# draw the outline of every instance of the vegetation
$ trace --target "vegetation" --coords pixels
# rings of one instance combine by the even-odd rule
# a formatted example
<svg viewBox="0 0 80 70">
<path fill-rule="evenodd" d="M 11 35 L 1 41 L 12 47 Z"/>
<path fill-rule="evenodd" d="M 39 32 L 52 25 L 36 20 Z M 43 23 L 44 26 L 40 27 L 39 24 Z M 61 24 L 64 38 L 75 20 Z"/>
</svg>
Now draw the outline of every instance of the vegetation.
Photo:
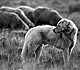
<svg viewBox="0 0 80 70">
<path fill-rule="evenodd" d="M 43 62 L 39 64 L 35 63 L 37 62 L 31 61 L 33 62 L 29 61 L 28 61 L 22 64 L 22 61 L 20 55 L 23 45 L 24 41 L 24 38 L 26 31 L 21 30 L 19 31 L 15 31 L 9 32 L 6 28 L 6 30 L 4 29 L 0 34 L 0 70 L 80 70 L 80 33 L 78 33 L 78 40 L 76 45 L 71 55 L 70 60 L 66 67 L 62 66 L 64 65 L 62 54 L 62 51 L 57 50 L 57 48 L 51 49 L 50 49 L 47 51 L 48 48 L 46 50 L 45 48 L 43 49 L 48 52 L 47 53 L 48 54 L 52 56 L 52 59 L 50 56 L 46 55 L 46 53 L 42 52 L 45 57 L 43 58 L 43 56 L 40 57 L 42 58 L 45 60 L 40 59 L 42 60 L 39 60 Z M 0 0 L 0 6 L 4 6 L 3 5 L 7 6 L 16 7 L 21 5 L 25 5 L 30 6 L 34 8 L 38 6 L 44 6 L 57 10 L 63 17 L 68 18 L 74 20 L 75 24 L 77 24 L 77 25 L 79 29 L 78 23 L 80 23 L 80 18 L 79 20 L 80 12 L 79 13 L 80 5 L 80 1 L 78 0 Z M 78 15 L 76 14 L 74 13 L 78 13 Z M 75 20 L 76 18 L 76 22 Z M 75 15 L 72 15 L 73 14 Z"/>
</svg>

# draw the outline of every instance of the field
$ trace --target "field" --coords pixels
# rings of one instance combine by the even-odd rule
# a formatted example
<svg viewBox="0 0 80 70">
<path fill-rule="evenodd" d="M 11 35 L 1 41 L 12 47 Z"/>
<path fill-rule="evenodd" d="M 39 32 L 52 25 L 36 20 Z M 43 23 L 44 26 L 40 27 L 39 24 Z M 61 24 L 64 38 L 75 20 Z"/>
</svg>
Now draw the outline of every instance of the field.
<svg viewBox="0 0 80 70">
<path fill-rule="evenodd" d="M 20 55 L 22 47 L 23 47 L 24 39 L 26 32 L 26 31 L 21 30 L 9 32 L 8 29 L 4 29 L 2 32 L 1 34 L 0 32 L 0 70 L 80 70 L 80 32 L 78 32 L 78 38 L 77 43 L 71 55 L 70 60 L 66 67 L 62 66 L 64 65 L 62 54 L 62 51 L 60 51 L 55 48 L 53 50 L 51 53 L 53 54 L 52 57 L 53 55 L 53 60 L 51 59 L 45 62 L 46 63 L 37 64 L 36 62 L 32 61 L 33 62 L 29 61 L 28 61 L 23 64 L 22 65 L 22 61 Z M 43 6 L 51 8 L 57 10 L 64 18 L 68 18 L 74 21 L 77 27 L 80 28 L 80 9 L 79 12 L 74 13 L 72 8 L 70 6 L 74 5 L 73 6 L 73 9 L 75 5 L 79 6 L 80 8 L 80 1 L 78 0 L 0 0 L 0 6 L 5 6 L 3 5 L 7 6 L 16 7 L 21 5 L 25 5 L 30 6 L 34 8 L 38 6 Z M 47 55 L 46 58 L 48 57 Z"/>
</svg>

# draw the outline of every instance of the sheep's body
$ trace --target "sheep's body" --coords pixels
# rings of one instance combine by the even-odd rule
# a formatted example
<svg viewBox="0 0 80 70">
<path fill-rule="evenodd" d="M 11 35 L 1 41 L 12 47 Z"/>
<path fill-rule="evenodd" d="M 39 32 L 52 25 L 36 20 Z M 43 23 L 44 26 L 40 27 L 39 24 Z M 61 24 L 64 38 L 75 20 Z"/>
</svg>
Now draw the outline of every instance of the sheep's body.
<svg viewBox="0 0 80 70">
<path fill-rule="evenodd" d="M 12 12 L 17 14 L 26 24 L 27 25 L 30 27 L 34 27 L 34 25 L 25 14 L 21 9 L 9 7 L 7 6 L 2 6 L 0 9 L 0 11 L 7 12 Z"/>
<path fill-rule="evenodd" d="M 8 12 L 4 12 L 0 11 L 0 28 L 2 29 L 9 28 L 11 30 L 15 30 L 19 29 L 17 30 L 22 29 L 27 29 L 28 31 L 29 28 L 26 24 L 16 13 Z"/>
</svg>

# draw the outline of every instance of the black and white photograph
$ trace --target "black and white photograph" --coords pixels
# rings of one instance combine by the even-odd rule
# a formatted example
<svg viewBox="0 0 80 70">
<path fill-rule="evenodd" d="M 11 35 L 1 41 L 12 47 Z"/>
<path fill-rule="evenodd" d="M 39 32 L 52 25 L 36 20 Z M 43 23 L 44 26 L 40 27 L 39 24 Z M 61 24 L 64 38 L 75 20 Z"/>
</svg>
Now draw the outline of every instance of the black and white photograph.
<svg viewBox="0 0 80 70">
<path fill-rule="evenodd" d="M 80 0 L 0 0 L 0 70 L 80 70 L 80 31 Z"/>
</svg>

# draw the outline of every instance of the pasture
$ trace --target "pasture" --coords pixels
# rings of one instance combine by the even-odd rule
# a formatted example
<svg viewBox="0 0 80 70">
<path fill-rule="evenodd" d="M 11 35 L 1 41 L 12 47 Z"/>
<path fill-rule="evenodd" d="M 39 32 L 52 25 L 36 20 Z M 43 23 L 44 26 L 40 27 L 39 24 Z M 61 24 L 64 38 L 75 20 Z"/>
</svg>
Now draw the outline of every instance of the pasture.
<svg viewBox="0 0 80 70">
<path fill-rule="evenodd" d="M 71 54 L 69 62 L 66 67 L 64 67 L 64 63 L 62 55 L 62 51 L 61 51 L 56 48 L 52 49 L 54 50 L 50 49 L 49 48 L 50 52 L 50 53 L 52 57 L 53 58 L 49 58 L 49 56 L 44 53 L 46 52 L 42 52 L 44 56 L 42 56 L 43 60 L 42 61 L 41 59 L 42 63 L 38 64 L 34 61 L 26 61 L 26 62 L 22 64 L 22 60 L 20 56 L 22 49 L 24 41 L 24 38 L 27 31 L 23 30 L 14 30 L 11 32 L 8 31 L 8 29 L 3 29 L 1 33 L 0 34 L 0 70 L 80 70 L 80 32 L 78 32 L 78 38 L 75 48 L 73 50 L 72 54 Z M 16 7 L 21 5 L 25 5 L 30 6 L 34 8 L 38 6 L 42 6 L 51 8 L 56 10 L 60 13 L 62 17 L 71 19 L 72 20 L 73 20 L 78 27 L 79 29 L 80 25 L 80 9 L 79 11 L 80 1 L 78 0 L 5 0 L 7 1 L 3 0 L 4 1 L 0 0 L 0 6 L 4 6 L 5 4 L 5 6 Z M 46 48 L 43 49 L 47 51 L 48 48 L 44 49 Z"/>
</svg>

